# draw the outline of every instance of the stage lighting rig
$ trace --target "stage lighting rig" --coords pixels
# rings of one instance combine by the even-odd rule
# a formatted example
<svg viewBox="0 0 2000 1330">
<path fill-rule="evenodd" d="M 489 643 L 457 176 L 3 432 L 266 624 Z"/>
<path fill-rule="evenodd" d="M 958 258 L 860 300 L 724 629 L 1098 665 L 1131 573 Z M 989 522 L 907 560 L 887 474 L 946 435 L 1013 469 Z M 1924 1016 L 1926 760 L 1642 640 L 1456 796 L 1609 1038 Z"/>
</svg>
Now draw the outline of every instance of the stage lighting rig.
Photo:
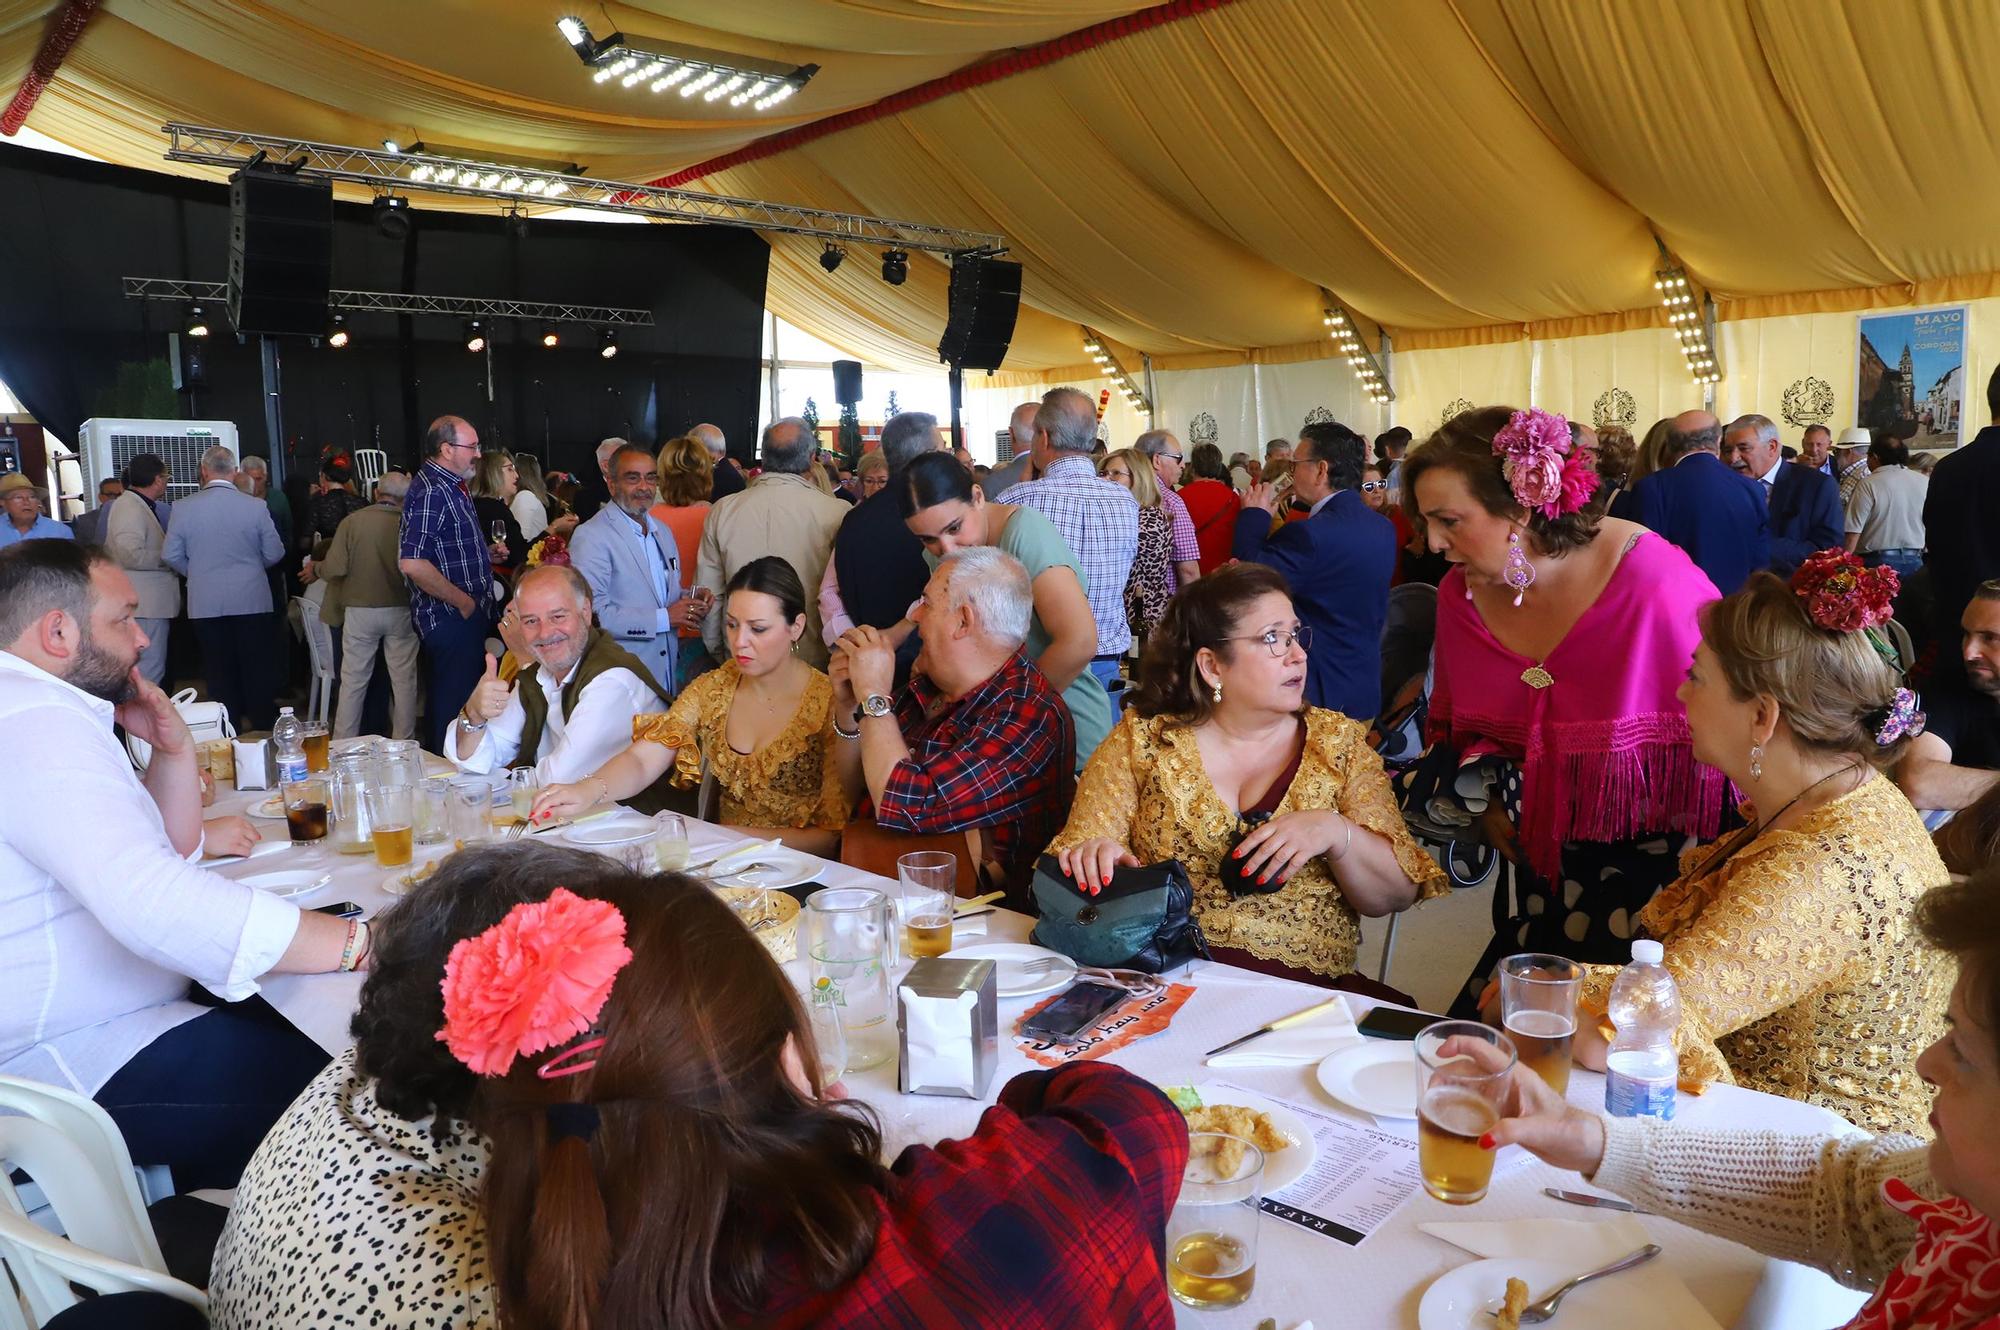
<svg viewBox="0 0 2000 1330">
<path fill-rule="evenodd" d="M 189 307 L 184 328 L 185 335 L 191 338 L 207 338 L 210 334 L 210 326 L 202 305 L 197 303 Z"/>
<path fill-rule="evenodd" d="M 328 346 L 335 349 L 344 349 L 350 344 L 350 334 L 345 322 L 345 316 L 339 313 L 333 313 L 325 339 Z"/>
<path fill-rule="evenodd" d="M 845 257 L 845 251 L 839 246 L 829 242 L 822 251 L 818 260 L 823 269 L 830 274 L 836 271 L 841 265 Z"/>
<path fill-rule="evenodd" d="M 560 345 L 560 334 L 557 328 L 553 326 L 548 326 L 540 333 L 540 342 L 543 347 L 552 349 Z"/>
<path fill-rule="evenodd" d="M 470 319 L 465 326 L 465 345 L 468 352 L 475 353 L 483 352 L 487 346 L 487 337 L 483 322 L 478 319 Z"/>
<path fill-rule="evenodd" d="M 618 340 L 615 330 L 607 328 L 602 331 L 599 352 L 601 357 L 607 360 L 615 358 L 619 352 Z"/>
<path fill-rule="evenodd" d="M 410 200 L 405 196 L 388 194 L 376 196 L 372 204 L 376 229 L 381 236 L 393 240 L 401 240 L 407 237 L 411 229 L 412 221 Z"/>
<path fill-rule="evenodd" d="M 580 18 L 566 17 L 558 21 L 558 31 L 592 73 L 593 81 L 602 84 L 615 79 L 625 89 L 645 88 L 656 95 L 675 88 L 683 99 L 701 93 L 704 101 L 712 104 L 726 97 L 732 109 L 749 105 L 759 111 L 771 110 L 796 94 L 819 70 L 818 64 L 794 65 L 668 43 L 636 41 L 617 31 L 597 39 Z"/>
<path fill-rule="evenodd" d="M 902 250 L 889 250 L 882 255 L 882 277 L 885 282 L 893 286 L 903 285 L 908 277 L 909 254 Z"/>
</svg>

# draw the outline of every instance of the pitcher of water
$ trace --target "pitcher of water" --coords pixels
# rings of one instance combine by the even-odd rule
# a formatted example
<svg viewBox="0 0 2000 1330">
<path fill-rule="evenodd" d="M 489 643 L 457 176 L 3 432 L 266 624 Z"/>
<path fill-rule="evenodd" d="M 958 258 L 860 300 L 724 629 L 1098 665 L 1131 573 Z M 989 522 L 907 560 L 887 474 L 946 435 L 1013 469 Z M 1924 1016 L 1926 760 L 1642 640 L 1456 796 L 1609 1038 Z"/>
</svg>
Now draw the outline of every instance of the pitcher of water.
<svg viewBox="0 0 2000 1330">
<path fill-rule="evenodd" d="M 837 1007 L 847 1043 L 847 1071 L 857 1071 L 895 1059 L 897 1037 L 889 972 L 895 962 L 895 907 L 885 894 L 869 887 L 825 888 L 807 898 L 804 913 L 810 1004 Z"/>
</svg>

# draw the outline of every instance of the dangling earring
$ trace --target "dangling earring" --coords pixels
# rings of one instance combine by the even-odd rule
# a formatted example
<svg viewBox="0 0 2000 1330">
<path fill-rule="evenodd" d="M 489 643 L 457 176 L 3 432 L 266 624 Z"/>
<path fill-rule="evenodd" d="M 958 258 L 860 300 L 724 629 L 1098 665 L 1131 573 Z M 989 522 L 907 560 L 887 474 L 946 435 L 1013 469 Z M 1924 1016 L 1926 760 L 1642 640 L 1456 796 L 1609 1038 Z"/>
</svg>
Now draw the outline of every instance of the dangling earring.
<svg viewBox="0 0 2000 1330">
<path fill-rule="evenodd" d="M 1749 775 L 1754 780 L 1762 780 L 1763 770 L 1761 759 L 1764 751 L 1762 744 L 1755 744 L 1750 751 Z"/>
<path fill-rule="evenodd" d="M 1523 603 L 1525 591 L 1536 579 L 1536 570 L 1525 554 L 1519 531 L 1510 531 L 1506 565 L 1502 575 L 1503 583 L 1515 590 L 1513 605 L 1519 608 Z"/>
<path fill-rule="evenodd" d="M 1215 703 L 1220 703 L 1223 697 L 1223 689 L 1219 679 L 1212 684 L 1211 700 Z"/>
</svg>

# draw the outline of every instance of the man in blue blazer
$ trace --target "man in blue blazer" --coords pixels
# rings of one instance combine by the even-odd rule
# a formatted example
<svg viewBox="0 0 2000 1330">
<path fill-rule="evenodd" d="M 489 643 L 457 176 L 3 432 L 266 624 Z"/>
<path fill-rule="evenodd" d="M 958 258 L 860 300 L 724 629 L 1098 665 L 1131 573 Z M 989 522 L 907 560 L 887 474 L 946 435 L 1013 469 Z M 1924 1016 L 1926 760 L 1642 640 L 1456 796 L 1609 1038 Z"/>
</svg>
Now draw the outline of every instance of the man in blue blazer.
<svg viewBox="0 0 2000 1330">
<path fill-rule="evenodd" d="M 285 551 L 265 502 L 235 487 L 239 461 L 230 449 L 217 444 L 203 453 L 198 469 L 203 488 L 173 505 L 161 550 L 161 561 L 187 579 L 187 609 L 202 649 L 204 678 L 210 698 L 224 704 L 238 729 L 268 729 L 276 718 L 276 695 L 282 676 L 272 617 L 274 605 L 267 569 L 281 560 Z"/>
<path fill-rule="evenodd" d="M 571 564 L 590 585 L 599 626 L 623 648 L 642 662 L 668 699 L 675 695 L 677 630 L 698 625 L 706 614 L 695 599 L 684 595 L 676 539 L 649 510 L 658 499 L 653 455 L 640 445 L 626 444 L 616 450 L 606 464 L 605 477 L 610 499 L 587 521 L 577 527 L 570 541 Z"/>
<path fill-rule="evenodd" d="M 1388 592 L 1398 553 L 1394 525 L 1366 505 L 1358 490 L 1367 444 L 1344 424 L 1308 423 L 1301 432 L 1293 457 L 1293 495 L 1311 505 L 1310 517 L 1290 521 L 1272 535 L 1271 514 L 1281 501 L 1270 484 L 1254 484 L 1246 494 L 1233 531 L 1233 554 L 1239 560 L 1267 565 L 1287 579 L 1299 619 L 1310 631 L 1305 699 L 1308 704 L 1339 711 L 1364 724 L 1373 723 L 1380 710 L 1380 642 L 1387 611 Z"/>
<path fill-rule="evenodd" d="M 1837 481 L 1811 467 L 1784 463 L 1777 425 L 1763 415 L 1745 414 L 1732 421 L 1723 433 L 1723 457 L 1736 472 L 1756 482 L 1767 497 L 1772 571 L 1787 579 L 1812 553 L 1844 545 L 1844 523 Z"/>
<path fill-rule="evenodd" d="M 1699 409 L 1676 416 L 1661 458 L 1662 469 L 1640 479 L 1631 490 L 1633 517 L 1683 550 L 1706 574 L 1724 596 L 1740 588 L 1750 575 L 1770 564 L 1768 514 L 1758 483 L 1733 472 L 1719 457 L 1722 430 L 1715 416 Z"/>
</svg>

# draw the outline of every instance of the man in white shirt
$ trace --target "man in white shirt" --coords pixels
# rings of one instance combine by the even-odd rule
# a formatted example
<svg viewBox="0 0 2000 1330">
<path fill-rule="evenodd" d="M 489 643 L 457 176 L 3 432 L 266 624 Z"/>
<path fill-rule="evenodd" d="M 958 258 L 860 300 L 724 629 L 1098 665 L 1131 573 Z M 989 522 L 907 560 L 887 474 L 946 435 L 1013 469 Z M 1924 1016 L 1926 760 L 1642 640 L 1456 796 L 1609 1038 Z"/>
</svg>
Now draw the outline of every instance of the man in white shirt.
<svg viewBox="0 0 2000 1330">
<path fill-rule="evenodd" d="M 264 1133 L 328 1056 L 255 995 L 259 976 L 274 972 L 320 972 L 366 965 L 368 927 L 315 914 L 197 867 L 204 828 L 193 740 L 170 700 L 135 668 L 148 639 L 136 620 L 139 596 L 112 556 L 99 547 L 42 540 L 0 553 L 0 723 L 18 760 L 0 770 L 0 1071 L 95 1096 L 122 1128 L 137 1164 L 169 1164 L 181 1188 L 230 1187 Z M 111 728 L 114 718 L 153 749 L 142 781 Z M 190 978 L 234 1005 L 209 1009 L 186 1000 Z"/>
<path fill-rule="evenodd" d="M 631 744 L 634 716 L 666 710 L 668 696 L 644 665 L 593 623 L 590 585 L 571 567 L 552 565 L 535 568 L 520 580 L 513 605 L 534 659 L 511 684 L 498 678 L 496 664 L 489 655 L 487 671 L 448 731 L 446 753 L 462 770 L 480 775 L 507 768 L 532 768 L 544 784 L 582 781 Z M 657 811 L 651 789 L 629 803 L 643 811 Z"/>
</svg>

